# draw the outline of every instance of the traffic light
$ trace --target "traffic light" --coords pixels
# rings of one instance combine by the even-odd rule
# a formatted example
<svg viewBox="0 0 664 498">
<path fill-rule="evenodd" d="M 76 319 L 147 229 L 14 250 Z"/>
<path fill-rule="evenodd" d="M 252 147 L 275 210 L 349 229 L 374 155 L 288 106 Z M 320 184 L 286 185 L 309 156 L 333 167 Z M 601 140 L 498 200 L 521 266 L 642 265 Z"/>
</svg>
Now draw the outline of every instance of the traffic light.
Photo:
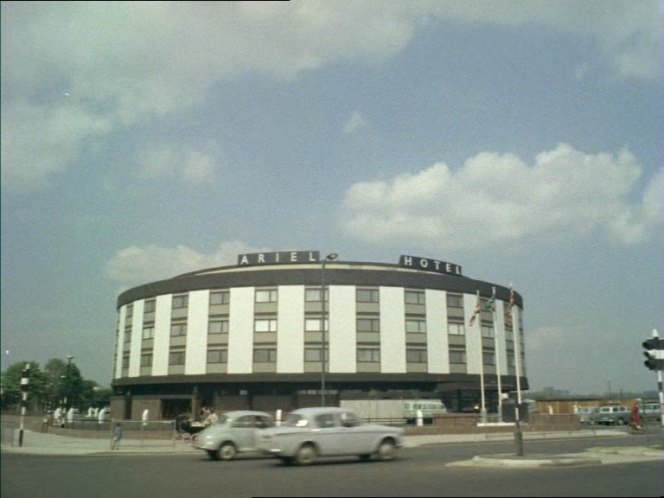
<svg viewBox="0 0 664 498">
<path fill-rule="evenodd" d="M 645 350 L 644 355 L 646 358 L 644 365 L 651 370 L 664 370 L 664 339 L 657 337 L 651 337 L 643 342 L 642 345 Z"/>
<path fill-rule="evenodd" d="M 20 387 L 21 391 L 26 392 L 28 391 L 30 374 L 30 363 L 26 363 L 25 368 L 22 370 Z"/>
</svg>

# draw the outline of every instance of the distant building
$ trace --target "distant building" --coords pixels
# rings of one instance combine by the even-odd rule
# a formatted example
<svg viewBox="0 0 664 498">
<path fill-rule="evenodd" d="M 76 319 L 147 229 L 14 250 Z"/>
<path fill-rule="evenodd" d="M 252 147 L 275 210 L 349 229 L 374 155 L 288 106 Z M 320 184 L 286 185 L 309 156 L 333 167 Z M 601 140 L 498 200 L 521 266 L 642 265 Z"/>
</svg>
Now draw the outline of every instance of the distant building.
<svg viewBox="0 0 664 498">
<path fill-rule="evenodd" d="M 113 417 L 138 419 L 146 408 L 157 418 L 171 418 L 185 412 L 196 414 L 203 405 L 223 410 L 241 408 L 287 411 L 297 407 L 320 404 L 324 350 L 327 367 L 325 377 L 327 404 L 338 404 L 340 399 L 364 397 L 441 397 L 450 410 L 462 410 L 479 402 L 480 347 L 483 351 L 485 384 L 489 408 L 497 402 L 496 361 L 500 367 L 503 392 L 516 390 L 516 352 L 520 350 L 521 388 L 527 390 L 522 324 L 523 306 L 521 295 L 513 293 L 514 305 L 510 314 L 510 289 L 463 276 L 460 266 L 431 259 L 402 256 L 398 264 L 333 261 L 322 262 L 317 251 L 238 255 L 238 265 L 206 269 L 135 287 L 118 297 L 112 407 Z M 483 308 L 472 325 L 468 325 L 476 309 L 478 290 Z M 496 292 L 495 313 L 486 309 L 494 287 Z M 327 307 L 321 287 L 323 278 L 329 297 Z"/>
</svg>

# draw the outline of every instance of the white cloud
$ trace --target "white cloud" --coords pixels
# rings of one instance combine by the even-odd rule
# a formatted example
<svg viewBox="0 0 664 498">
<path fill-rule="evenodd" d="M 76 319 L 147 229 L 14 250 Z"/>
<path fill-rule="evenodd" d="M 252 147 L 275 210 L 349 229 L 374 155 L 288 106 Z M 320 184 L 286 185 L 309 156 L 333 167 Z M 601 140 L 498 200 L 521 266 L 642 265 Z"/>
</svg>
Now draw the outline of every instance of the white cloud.
<svg viewBox="0 0 664 498">
<path fill-rule="evenodd" d="M 644 192 L 643 201 L 643 215 L 647 223 L 661 223 L 664 218 L 664 167 L 661 167 L 653 176 L 650 180 Z"/>
<path fill-rule="evenodd" d="M 170 177 L 183 181 L 192 186 L 212 183 L 217 180 L 217 168 L 215 160 L 211 154 L 197 151 L 173 144 L 160 144 L 144 149 L 138 156 L 137 163 L 144 178 Z"/>
<path fill-rule="evenodd" d="M 596 41 L 606 64 L 622 77 L 653 79 L 657 77 L 660 32 L 657 2 L 479 1 L 470 2 L 437 0 L 366 2 L 360 1 L 334 2 L 310 0 L 279 3 L 249 2 L 2 2 L 2 88 L 3 112 L 13 115 L 3 120 L 2 152 L 3 186 L 10 191 L 33 190 L 45 186 L 48 178 L 72 164 L 88 140 L 140 119 L 186 110 L 205 101 L 209 87 L 245 72 L 261 72 L 284 80 L 343 59 L 352 59 L 366 62 L 385 59 L 404 49 L 420 26 L 440 20 L 467 23 L 499 24 L 507 27 L 546 26 Z M 207 165 L 195 160 L 194 179 L 206 175 Z M 63 97 L 69 107 L 63 110 Z M 69 128 L 72 117 L 77 123 Z"/>
<path fill-rule="evenodd" d="M 368 125 L 363 115 L 359 111 L 354 111 L 351 116 L 346 122 L 343 127 L 344 134 L 349 134 L 354 132 Z"/>
<path fill-rule="evenodd" d="M 355 238 L 382 243 L 435 244 L 438 248 L 451 249 L 493 246 L 519 246 L 526 243 L 588 235 L 603 229 L 621 243 L 630 244 L 645 241 L 654 225 L 661 222 L 661 198 L 657 194 L 663 179 L 661 171 L 652 179 L 644 194 L 643 203 L 629 202 L 642 169 L 630 152 L 585 154 L 566 144 L 560 144 L 553 150 L 539 153 L 530 167 L 515 155 L 484 152 L 471 158 L 455 171 L 443 162 L 416 173 L 399 175 L 389 181 L 362 182 L 351 186 L 345 194 L 343 227 Z"/>
<path fill-rule="evenodd" d="M 261 252 L 269 250 L 264 248 L 253 248 L 239 241 L 222 242 L 217 250 L 210 254 L 200 253 L 186 245 L 179 245 L 173 248 L 153 245 L 137 246 L 130 246 L 120 250 L 105 264 L 104 272 L 108 278 L 128 286 L 146 283 L 157 280 L 169 278 L 195 270 L 237 264 L 237 254 Z"/>
<path fill-rule="evenodd" d="M 15 192 L 29 192 L 43 188 L 48 177 L 62 170 L 78 156 L 86 140 L 105 134 L 112 127 L 106 118 L 96 116 L 80 106 L 72 106 L 64 103 L 46 107 L 23 103 L 3 105 L 1 123 L 2 161 L 2 185 Z"/>
</svg>

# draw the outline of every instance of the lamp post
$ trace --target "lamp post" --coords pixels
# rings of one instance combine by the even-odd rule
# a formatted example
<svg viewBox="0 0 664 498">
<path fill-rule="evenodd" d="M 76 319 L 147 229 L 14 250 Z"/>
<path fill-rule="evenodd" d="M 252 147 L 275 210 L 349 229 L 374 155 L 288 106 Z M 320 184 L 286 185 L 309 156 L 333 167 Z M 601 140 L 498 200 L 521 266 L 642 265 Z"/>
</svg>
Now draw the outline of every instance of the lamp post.
<svg viewBox="0 0 664 498">
<path fill-rule="evenodd" d="M 327 353 L 327 347 L 326 343 L 327 339 L 326 332 L 326 319 L 327 299 L 328 295 L 326 290 L 325 279 L 325 266 L 327 262 L 336 260 L 338 256 L 336 253 L 330 253 L 322 260 L 321 271 L 321 343 L 321 406 L 325 407 L 326 383 L 325 374 L 327 367 L 327 363 L 326 359 Z"/>
<path fill-rule="evenodd" d="M 65 412 L 68 408 L 68 405 L 70 385 L 70 378 L 71 362 L 75 356 L 69 355 L 67 357 L 67 365 L 65 383 L 65 389 L 64 406 Z"/>
</svg>

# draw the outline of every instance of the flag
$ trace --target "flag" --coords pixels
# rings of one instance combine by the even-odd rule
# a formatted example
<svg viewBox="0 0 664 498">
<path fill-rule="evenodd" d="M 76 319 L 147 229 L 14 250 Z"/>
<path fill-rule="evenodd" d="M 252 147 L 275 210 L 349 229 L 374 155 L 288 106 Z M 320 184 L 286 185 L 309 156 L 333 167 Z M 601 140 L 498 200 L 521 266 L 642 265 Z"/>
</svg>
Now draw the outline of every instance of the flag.
<svg viewBox="0 0 664 498">
<path fill-rule="evenodd" d="M 479 291 L 477 291 L 477 299 L 475 308 L 469 322 L 469 326 L 473 325 L 476 318 L 480 313 L 481 311 L 480 300 Z"/>
<path fill-rule="evenodd" d="M 512 309 L 515 304 L 515 294 L 512 287 L 510 287 L 510 299 L 508 308 L 505 311 L 505 322 L 506 326 L 511 328 L 512 326 Z"/>
</svg>

